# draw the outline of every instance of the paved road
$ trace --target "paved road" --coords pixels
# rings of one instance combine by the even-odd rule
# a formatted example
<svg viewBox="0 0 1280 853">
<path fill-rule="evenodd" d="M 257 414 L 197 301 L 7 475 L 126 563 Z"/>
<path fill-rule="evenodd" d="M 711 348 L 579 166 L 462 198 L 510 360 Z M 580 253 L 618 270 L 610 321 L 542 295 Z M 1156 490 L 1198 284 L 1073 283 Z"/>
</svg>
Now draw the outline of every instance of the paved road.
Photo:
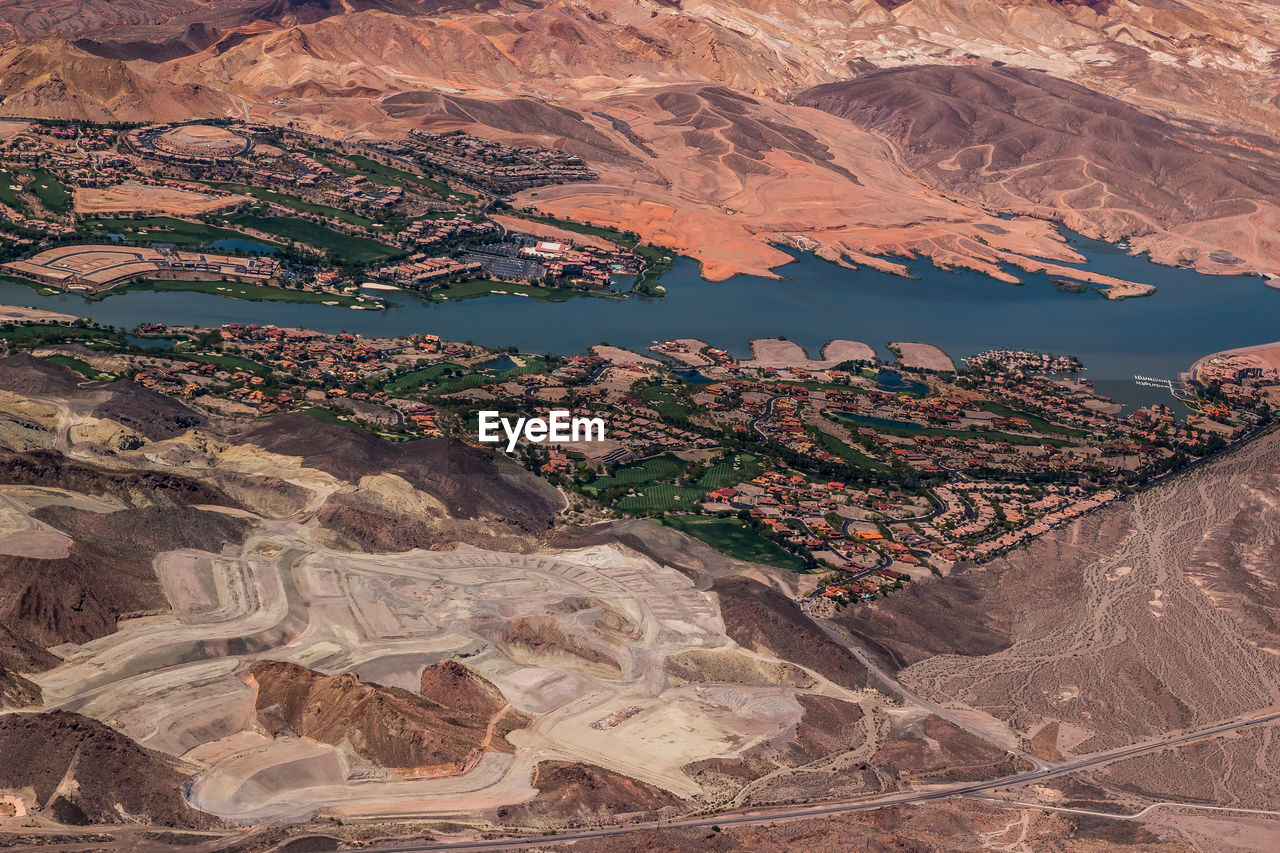
<svg viewBox="0 0 1280 853">
<path fill-rule="evenodd" d="M 615 837 L 650 828 L 702 828 L 757 824 L 798 819 L 839 815 L 891 806 L 921 803 L 972 795 L 1068 774 L 1206 738 L 1263 725 L 1280 720 L 1280 710 L 1271 709 L 1256 716 L 1154 741 L 1095 754 L 1052 766 L 1028 771 L 983 782 L 963 783 L 913 792 L 906 792 L 862 800 L 800 807 L 792 806 L 722 814 L 708 817 L 567 833 L 523 839 L 500 839 L 458 842 L 412 842 L 372 848 L 377 853 L 426 853 L 432 851 L 476 851 L 534 848 L 582 840 Z"/>
</svg>

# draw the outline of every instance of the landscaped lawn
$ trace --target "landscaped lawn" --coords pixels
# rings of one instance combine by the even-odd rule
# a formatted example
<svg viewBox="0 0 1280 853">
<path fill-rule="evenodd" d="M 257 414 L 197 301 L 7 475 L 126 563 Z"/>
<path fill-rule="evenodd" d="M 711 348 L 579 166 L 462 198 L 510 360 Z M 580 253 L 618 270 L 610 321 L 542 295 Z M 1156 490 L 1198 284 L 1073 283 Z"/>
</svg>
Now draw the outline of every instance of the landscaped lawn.
<svg viewBox="0 0 1280 853">
<path fill-rule="evenodd" d="M 855 467 L 873 471 L 886 472 L 891 470 L 890 466 L 867 455 L 860 450 L 827 433 L 819 431 L 816 436 L 826 451 L 842 459 Z"/>
<path fill-rule="evenodd" d="M 333 250 L 341 261 L 359 264 L 382 262 L 406 254 L 401 249 L 366 238 L 341 233 L 318 223 L 296 218 L 247 214 L 238 214 L 226 220 L 231 224 L 274 235 L 284 240 L 293 240 L 326 251 Z"/>
<path fill-rule="evenodd" d="M 759 458 L 749 454 L 741 454 L 719 463 L 707 469 L 698 481 L 698 485 L 710 490 L 718 489 L 733 485 L 753 478 L 759 475 L 763 469 L 759 463 Z"/>
<path fill-rule="evenodd" d="M 271 374 L 271 369 L 265 365 L 239 356 L 218 354 L 198 353 L 187 353 L 174 351 L 163 354 L 174 359 L 203 363 L 212 364 L 219 368 L 229 370 L 242 370 L 265 377 Z"/>
<path fill-rule="evenodd" d="M 836 412 L 829 415 L 834 419 L 872 428 L 881 433 L 903 437 L 951 437 L 963 439 L 975 439 L 982 442 L 1004 442 L 1015 445 L 1035 446 L 1046 444 L 1060 447 L 1073 446 L 1072 442 L 1057 438 L 1018 435 L 992 430 L 963 430 L 935 427 L 925 427 L 913 424 L 879 418 L 845 414 Z"/>
<path fill-rule="evenodd" d="M 100 218 L 88 220 L 83 224 L 92 233 L 120 234 L 125 240 L 204 246 L 219 240 L 228 239 L 256 242 L 264 242 L 241 232 L 200 222 L 195 222 L 169 217 L 149 217 L 140 219 L 118 218 Z"/>
<path fill-rule="evenodd" d="M 1031 430 L 1038 432 L 1080 438 L 1086 437 L 1089 433 L 1084 430 L 1068 427 L 1053 423 L 1035 415 L 992 402 L 982 402 L 979 406 L 982 410 L 990 412 L 1000 417 L 1010 418 L 1014 417 L 1021 418 L 1027 421 Z"/>
<path fill-rule="evenodd" d="M 95 380 L 103 378 L 104 374 L 100 373 L 88 363 L 80 359 L 60 354 L 52 354 L 54 355 L 43 356 L 44 360 L 65 366 L 79 373 L 89 379 Z"/>
<path fill-rule="evenodd" d="M 685 533 L 732 557 L 746 561 L 766 564 L 795 571 L 804 570 L 805 564 L 801 558 L 787 551 L 777 544 L 761 536 L 748 524 L 736 518 L 723 518 L 687 515 L 669 515 L 661 519 L 661 523 Z"/>
<path fill-rule="evenodd" d="M 48 210 L 57 215 L 64 215 L 70 212 L 72 208 L 73 198 L 71 190 L 54 175 L 43 169 L 32 170 L 33 180 L 28 189 L 34 193 Z"/>
<path fill-rule="evenodd" d="M 345 222 L 362 227 L 372 227 L 375 223 L 371 219 L 336 207 L 305 201 L 299 197 L 264 188 L 235 183 L 207 181 L 207 185 L 216 187 L 277 204 L 281 206 Z"/>
<path fill-rule="evenodd" d="M 0 202 L 12 208 L 20 213 L 26 214 L 30 209 L 30 205 L 27 199 L 23 197 L 21 190 L 15 190 L 10 188 L 20 186 L 19 176 L 15 173 L 0 168 Z"/>
<path fill-rule="evenodd" d="M 685 418 L 691 413 L 692 409 L 677 398 L 675 385 L 653 385 L 640 390 L 639 398 L 647 403 L 665 419 L 680 419 Z"/>
<path fill-rule="evenodd" d="M 614 486 L 628 484 L 635 485 L 655 482 L 675 477 L 686 467 L 685 463 L 670 453 L 637 463 L 622 466 L 614 470 L 610 476 L 599 478 L 584 486 L 584 490 L 590 494 L 596 495 Z"/>
<path fill-rule="evenodd" d="M 339 154 L 335 152 L 315 151 L 317 158 L 336 170 L 345 174 L 364 174 L 373 182 L 391 186 L 414 186 L 428 191 L 442 198 L 453 195 L 463 202 L 473 201 L 475 196 L 451 188 L 445 184 L 422 175 L 393 167 L 364 156 L 355 154 Z M 339 156 L 352 163 L 358 168 L 353 169 L 340 165 Z"/>
<path fill-rule="evenodd" d="M 651 483 L 635 487 L 638 494 L 624 496 L 617 501 L 613 508 L 625 513 L 640 514 L 678 511 L 695 508 L 705 496 L 705 490 L 697 487 L 676 485 L 668 483 Z"/>
<path fill-rule="evenodd" d="M 251 301 L 271 301 L 313 304 L 331 302 L 344 307 L 360 304 L 355 297 L 233 281 L 195 281 L 141 280 L 102 292 L 98 298 L 104 298 L 131 290 L 150 290 L 158 292 L 198 292 Z"/>
<path fill-rule="evenodd" d="M 85 342 L 100 339 L 109 339 L 119 344 L 125 342 L 124 336 L 119 333 L 107 330 L 76 326 L 64 326 L 57 324 L 25 324 L 6 330 L 0 330 L 0 340 L 14 348 L 29 348 L 67 341 Z"/>
</svg>

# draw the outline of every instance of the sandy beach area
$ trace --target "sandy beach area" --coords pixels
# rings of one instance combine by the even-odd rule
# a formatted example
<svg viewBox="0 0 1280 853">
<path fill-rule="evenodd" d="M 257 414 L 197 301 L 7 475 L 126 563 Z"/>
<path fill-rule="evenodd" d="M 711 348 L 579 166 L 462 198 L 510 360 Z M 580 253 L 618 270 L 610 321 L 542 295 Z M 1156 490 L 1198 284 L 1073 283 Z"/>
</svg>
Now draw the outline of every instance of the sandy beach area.
<svg viewBox="0 0 1280 853">
<path fill-rule="evenodd" d="M 0 305 L 0 322 L 19 323 L 40 323 L 73 321 L 80 318 L 73 315 L 28 307 L 4 305 Z"/>
</svg>

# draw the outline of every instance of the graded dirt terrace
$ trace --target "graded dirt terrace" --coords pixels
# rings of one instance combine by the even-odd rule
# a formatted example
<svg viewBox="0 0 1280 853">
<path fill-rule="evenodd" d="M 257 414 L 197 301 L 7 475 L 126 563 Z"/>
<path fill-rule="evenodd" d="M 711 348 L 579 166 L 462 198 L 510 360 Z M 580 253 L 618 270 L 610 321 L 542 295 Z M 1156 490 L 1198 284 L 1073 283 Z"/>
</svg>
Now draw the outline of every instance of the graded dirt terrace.
<svg viewBox="0 0 1280 853">
<path fill-rule="evenodd" d="M 595 764 L 688 797 L 700 790 L 679 768 L 692 760 L 733 755 L 758 738 L 776 736 L 801 717 L 790 690 L 769 687 L 663 688 L 662 660 L 668 653 L 727 644 L 713 601 L 677 572 L 607 547 L 540 557 L 462 549 L 450 554 L 338 555 L 318 547 L 292 525 L 274 525 L 277 531 L 252 537 L 238 553 L 173 552 L 155 564 L 175 614 L 132 620 L 110 637 L 70 650 L 67 664 L 37 676 L 47 704 L 110 719 L 141 744 L 206 766 L 191 789 L 191 802 L 202 810 L 236 821 L 305 814 L 324 806 L 347 816 L 442 811 L 518 803 L 533 796 L 529 781 L 535 763 L 552 758 Z M 432 779 L 348 781 L 356 758 L 338 747 L 267 738 L 251 723 L 253 691 L 238 673 L 252 659 L 290 660 L 326 672 L 366 671 L 384 685 L 415 685 L 426 660 L 460 656 L 535 722 L 508 735 L 515 755 L 490 752 L 465 772 Z M 586 648 L 615 661 L 616 670 L 606 676 L 574 647 L 518 646 L 499 629 L 528 615 L 549 613 Z M 613 614 L 609 631 L 597 626 L 602 614 Z"/>
<path fill-rule="evenodd" d="M 247 197 L 227 193 L 199 192 L 193 190 L 151 185 L 135 181 L 127 181 L 107 187 L 78 187 L 75 192 L 74 205 L 77 212 L 87 215 L 127 213 L 159 213 L 175 216 L 189 216 L 226 209 L 248 201 Z"/>
</svg>

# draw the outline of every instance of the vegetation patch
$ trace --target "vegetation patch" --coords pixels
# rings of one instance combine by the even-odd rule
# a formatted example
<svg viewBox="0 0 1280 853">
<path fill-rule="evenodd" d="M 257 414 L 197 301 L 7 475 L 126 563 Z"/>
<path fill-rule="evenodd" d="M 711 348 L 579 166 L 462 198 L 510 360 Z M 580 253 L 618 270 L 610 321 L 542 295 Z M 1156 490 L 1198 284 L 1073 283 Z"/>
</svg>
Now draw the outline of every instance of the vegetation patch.
<svg viewBox="0 0 1280 853">
<path fill-rule="evenodd" d="M 158 292 L 196 292 L 250 301 L 270 301 L 312 304 L 332 303 L 344 307 L 361 304 L 360 300 L 351 296 L 304 290 L 298 290 L 259 284 L 229 281 L 143 280 L 139 280 L 96 294 L 94 298 L 103 298 L 132 290 L 144 290 Z"/>
<path fill-rule="evenodd" d="M 32 182 L 28 189 L 35 194 L 45 208 L 55 215 L 62 216 L 70 213 L 73 206 L 73 196 L 71 190 L 52 173 L 42 169 L 34 169 L 31 173 L 33 177 Z"/>
<path fill-rule="evenodd" d="M 236 230 L 170 217 L 148 217 L 139 219 L 125 218 L 101 218 L 88 220 L 83 224 L 93 238 L 98 239 L 113 234 L 132 242 L 159 242 L 177 245 L 192 245 L 205 246 L 223 239 L 259 242 L 264 241 Z M 280 248 L 267 242 L 271 248 Z"/>
<path fill-rule="evenodd" d="M 311 221 L 297 218 L 248 214 L 238 214 L 228 219 L 231 224 L 275 235 L 286 240 L 296 241 L 334 254 L 340 262 L 363 264 L 382 262 L 405 254 L 402 250 L 367 238 L 345 234 Z"/>
<path fill-rule="evenodd" d="M 806 568 L 804 560 L 757 533 L 751 525 L 736 518 L 723 518 L 688 515 L 675 515 L 662 518 L 659 522 L 689 535 L 730 556 L 745 561 L 765 564 L 800 572 Z"/>
</svg>

